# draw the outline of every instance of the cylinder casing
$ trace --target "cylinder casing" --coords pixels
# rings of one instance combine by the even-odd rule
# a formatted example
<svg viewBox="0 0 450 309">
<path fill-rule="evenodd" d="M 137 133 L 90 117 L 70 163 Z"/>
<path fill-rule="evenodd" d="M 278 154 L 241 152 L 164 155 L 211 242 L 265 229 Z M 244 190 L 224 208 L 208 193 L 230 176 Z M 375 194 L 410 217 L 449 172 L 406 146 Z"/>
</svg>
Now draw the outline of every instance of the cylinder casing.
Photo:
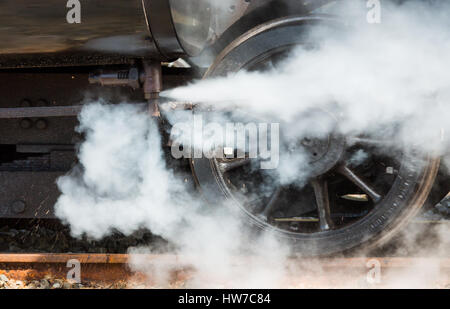
<svg viewBox="0 0 450 309">
<path fill-rule="evenodd" d="M 23 59 L 22 65 L 28 61 L 39 65 L 40 61 L 43 65 L 62 64 L 70 64 L 70 62 L 97 61 L 102 62 L 100 55 L 108 55 L 116 57 L 129 57 L 144 56 L 157 57 L 159 53 L 151 37 L 143 9 L 141 0 L 104 0 L 74 1 L 80 3 L 80 23 L 75 22 L 71 19 L 74 7 L 72 1 L 60 0 L 2 0 L 0 4 L 0 54 L 0 67 L 20 65 L 18 59 Z"/>
</svg>

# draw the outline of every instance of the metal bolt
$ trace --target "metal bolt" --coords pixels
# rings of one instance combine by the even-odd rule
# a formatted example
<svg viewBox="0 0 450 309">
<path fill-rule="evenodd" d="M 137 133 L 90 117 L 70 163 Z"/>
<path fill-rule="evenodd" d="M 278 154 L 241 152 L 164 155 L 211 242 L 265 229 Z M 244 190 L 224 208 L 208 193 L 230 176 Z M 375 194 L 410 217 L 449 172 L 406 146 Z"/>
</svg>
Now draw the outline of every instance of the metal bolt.
<svg viewBox="0 0 450 309">
<path fill-rule="evenodd" d="M 24 202 L 20 200 L 17 200 L 12 203 L 11 208 L 14 213 L 17 214 L 21 213 L 25 211 L 26 206 L 25 202 Z"/>
<path fill-rule="evenodd" d="M 31 101 L 28 99 L 23 99 L 20 104 L 21 107 L 31 107 L 32 105 Z"/>
<path fill-rule="evenodd" d="M 304 138 L 301 143 L 303 146 L 310 146 L 314 143 L 313 142 L 312 140 L 308 138 Z"/>
<path fill-rule="evenodd" d="M 42 130 L 46 129 L 48 126 L 48 124 L 46 120 L 44 119 L 38 119 L 35 124 L 37 129 Z"/>
<path fill-rule="evenodd" d="M 49 104 L 47 100 L 43 99 L 39 99 L 37 102 L 37 106 L 48 106 Z"/>
<path fill-rule="evenodd" d="M 21 119 L 19 124 L 22 129 L 28 129 L 32 127 L 33 123 L 29 118 L 23 118 L 25 119 Z"/>
</svg>

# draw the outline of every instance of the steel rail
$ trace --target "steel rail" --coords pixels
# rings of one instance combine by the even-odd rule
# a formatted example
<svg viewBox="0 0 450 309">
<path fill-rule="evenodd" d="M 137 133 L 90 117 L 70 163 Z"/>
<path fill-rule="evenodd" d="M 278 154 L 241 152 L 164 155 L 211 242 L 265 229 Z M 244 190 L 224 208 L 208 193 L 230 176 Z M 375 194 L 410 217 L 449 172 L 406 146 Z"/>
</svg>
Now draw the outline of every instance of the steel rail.
<svg viewBox="0 0 450 309">
<path fill-rule="evenodd" d="M 78 260 L 82 264 L 126 264 L 133 258 L 138 258 L 142 261 L 155 262 L 165 262 L 188 265 L 190 261 L 196 258 L 195 256 L 180 256 L 173 254 L 119 254 L 83 253 L 79 254 L 75 253 L 33 253 L 29 254 L 15 253 L 0 254 L 0 264 L 34 263 L 39 264 L 64 264 L 68 261 L 74 259 Z M 379 261 L 382 267 L 408 267 L 412 265 L 438 265 L 442 268 L 450 268 L 450 258 L 394 257 L 361 257 L 339 258 L 293 258 L 288 259 L 288 263 L 301 264 L 319 263 L 325 267 L 332 267 L 334 268 L 347 267 L 355 268 L 360 267 L 366 267 L 367 262 L 375 259 Z M 258 257 L 245 256 L 234 258 L 233 264 L 247 263 L 253 260 L 258 260 Z"/>
<path fill-rule="evenodd" d="M 198 261 L 201 257 L 191 256 L 180 256 L 172 254 L 164 254 L 160 255 L 152 254 L 67 254 L 45 253 L 21 254 L 10 253 L 12 254 L 0 254 L 0 275 L 4 275 L 9 279 L 25 282 L 40 282 L 44 279 L 51 280 L 66 280 L 69 271 L 73 265 L 74 260 L 80 261 L 80 277 L 82 284 L 91 284 L 110 287 L 118 284 L 125 287 L 159 287 L 158 274 L 151 271 L 159 268 L 169 271 L 170 285 L 181 286 L 191 278 L 195 276 L 196 270 L 191 265 L 191 261 Z M 286 284 L 296 286 L 332 286 L 341 284 L 344 275 L 348 283 L 357 284 L 377 262 L 382 272 L 404 273 L 417 272 L 422 268 L 421 272 L 426 273 L 430 267 L 435 270 L 439 269 L 440 286 L 446 286 L 450 272 L 450 258 L 365 257 L 337 258 L 298 258 L 294 257 L 287 260 L 285 266 L 295 272 L 286 278 Z M 245 269 L 253 263 L 257 263 L 260 258 L 248 256 L 233 257 L 231 266 Z M 133 266 L 139 265 L 137 272 Z"/>
</svg>

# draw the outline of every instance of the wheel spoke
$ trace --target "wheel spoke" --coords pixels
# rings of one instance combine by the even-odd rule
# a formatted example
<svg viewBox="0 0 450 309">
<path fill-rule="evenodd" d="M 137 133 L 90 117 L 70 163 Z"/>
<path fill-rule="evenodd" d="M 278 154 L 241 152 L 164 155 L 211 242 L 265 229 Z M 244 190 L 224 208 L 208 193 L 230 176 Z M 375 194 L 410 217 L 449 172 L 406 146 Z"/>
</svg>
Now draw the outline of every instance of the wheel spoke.
<svg viewBox="0 0 450 309">
<path fill-rule="evenodd" d="M 282 191 L 282 187 L 278 187 L 271 196 L 269 201 L 264 207 L 258 216 L 262 219 L 266 220 L 267 221 L 269 216 L 274 209 L 276 202 L 279 198 Z"/>
<path fill-rule="evenodd" d="M 344 165 L 340 165 L 337 170 L 338 172 L 344 176 L 349 180 L 352 182 L 369 196 L 373 201 L 375 203 L 379 202 L 382 198 L 382 195 L 377 192 L 372 185 L 369 184 L 368 181 L 359 176 L 351 169 L 348 166 Z"/>
<path fill-rule="evenodd" d="M 250 158 L 243 158 L 241 159 L 235 159 L 227 161 L 223 161 L 218 163 L 220 171 L 223 173 L 225 173 L 237 168 L 245 165 L 250 164 L 251 160 Z"/>
<path fill-rule="evenodd" d="M 358 137 L 353 136 L 351 137 L 347 137 L 347 142 L 349 145 L 360 144 L 372 146 L 381 147 L 388 147 L 397 146 L 399 145 L 390 140 L 385 140 L 372 138 Z"/>
<path fill-rule="evenodd" d="M 246 200 L 243 204 L 244 204 L 245 208 L 249 209 L 252 212 L 257 211 L 262 203 L 264 202 L 264 198 L 260 197 L 258 197 L 258 198 Z M 245 199 L 245 197 L 242 198 Z"/>
<path fill-rule="evenodd" d="M 312 188 L 313 187 L 316 199 L 317 208 L 319 216 L 319 223 L 321 230 L 328 230 L 333 228 L 334 226 L 333 222 L 331 218 L 330 206 L 328 192 L 328 185 L 326 180 L 319 178 L 317 178 L 311 181 Z"/>
</svg>

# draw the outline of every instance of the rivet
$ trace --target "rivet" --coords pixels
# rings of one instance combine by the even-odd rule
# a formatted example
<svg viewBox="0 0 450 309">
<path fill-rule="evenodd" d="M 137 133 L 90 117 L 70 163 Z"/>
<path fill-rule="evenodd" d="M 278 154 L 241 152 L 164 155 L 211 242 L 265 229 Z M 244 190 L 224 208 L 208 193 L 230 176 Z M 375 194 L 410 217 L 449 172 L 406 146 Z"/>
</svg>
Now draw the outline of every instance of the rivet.
<svg viewBox="0 0 450 309">
<path fill-rule="evenodd" d="M 25 211 L 26 206 L 25 202 L 24 202 L 20 200 L 17 200 L 12 203 L 11 208 L 14 213 L 17 214 L 21 213 Z"/>
<path fill-rule="evenodd" d="M 48 124 L 46 120 L 44 119 L 38 119 L 35 124 L 37 129 L 42 130 L 46 129 L 48 126 Z"/>
<path fill-rule="evenodd" d="M 31 100 L 27 99 L 23 99 L 20 104 L 21 107 L 31 107 L 32 105 Z"/>
<path fill-rule="evenodd" d="M 19 124 L 22 129 L 28 129 L 32 127 L 33 123 L 29 118 L 23 118 L 25 119 L 21 119 Z"/>
</svg>

